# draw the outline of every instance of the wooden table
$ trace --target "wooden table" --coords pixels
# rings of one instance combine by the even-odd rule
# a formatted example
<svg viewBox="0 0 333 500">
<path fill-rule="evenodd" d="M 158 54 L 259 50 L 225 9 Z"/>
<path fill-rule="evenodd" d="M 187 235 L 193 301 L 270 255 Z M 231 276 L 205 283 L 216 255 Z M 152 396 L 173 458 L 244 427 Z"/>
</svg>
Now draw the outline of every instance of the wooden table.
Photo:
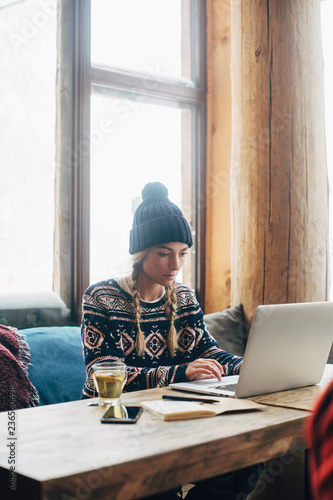
<svg viewBox="0 0 333 500">
<path fill-rule="evenodd" d="M 106 408 L 87 406 L 87 400 L 19 410 L 15 413 L 16 432 L 15 439 L 8 435 L 9 412 L 0 413 L 0 487 L 2 499 L 67 500 L 80 499 L 109 500 L 124 500 L 141 497 L 260 462 L 269 460 L 289 450 L 304 446 L 303 433 L 308 411 L 268 404 L 261 412 L 226 414 L 211 418 L 172 422 L 165 422 L 145 411 L 136 424 L 101 424 L 100 419 Z M 123 402 L 129 404 L 151 399 L 159 399 L 168 389 L 154 389 L 123 395 Z M 10 468 L 9 461 L 12 457 L 15 461 L 14 465 L 17 482 L 16 492 L 9 490 Z M 297 396 L 297 389 L 294 393 L 294 401 Z"/>
</svg>

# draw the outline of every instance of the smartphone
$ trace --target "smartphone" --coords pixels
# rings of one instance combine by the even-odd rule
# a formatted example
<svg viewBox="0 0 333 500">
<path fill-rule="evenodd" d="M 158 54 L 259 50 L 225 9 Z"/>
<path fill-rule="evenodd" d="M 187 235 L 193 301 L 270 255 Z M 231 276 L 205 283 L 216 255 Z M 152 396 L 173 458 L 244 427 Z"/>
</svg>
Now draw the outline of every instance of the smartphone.
<svg viewBox="0 0 333 500">
<path fill-rule="evenodd" d="M 101 419 L 101 423 L 135 423 L 138 419 L 143 411 L 142 407 L 138 406 L 122 406 L 110 406 L 106 412 Z"/>
</svg>

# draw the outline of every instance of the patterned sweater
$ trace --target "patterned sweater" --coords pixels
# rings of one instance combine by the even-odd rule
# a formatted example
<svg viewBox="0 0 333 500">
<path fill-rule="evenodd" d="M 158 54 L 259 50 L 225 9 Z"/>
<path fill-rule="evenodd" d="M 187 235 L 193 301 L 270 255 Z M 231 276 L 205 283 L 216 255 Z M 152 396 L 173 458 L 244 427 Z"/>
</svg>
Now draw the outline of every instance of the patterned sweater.
<svg viewBox="0 0 333 500">
<path fill-rule="evenodd" d="M 167 345 L 167 339 L 170 323 L 165 314 L 165 297 L 153 302 L 141 301 L 141 311 L 140 325 L 145 337 L 145 349 L 143 357 L 139 357 L 135 348 L 136 328 L 132 295 L 121 287 L 116 280 L 112 279 L 94 284 L 86 290 L 83 299 L 82 329 L 81 333 L 87 376 L 83 391 L 82 397 L 95 397 L 95 393 L 91 367 L 97 361 L 112 359 L 123 360 L 127 364 L 128 378 L 124 391 L 132 391 L 164 386 L 170 383 L 186 381 L 185 372 L 189 363 L 198 358 L 209 358 L 217 360 L 224 367 L 227 374 L 238 374 L 242 363 L 242 358 L 225 352 L 219 348 L 216 342 L 205 328 L 202 311 L 192 290 L 181 284 L 176 283 L 177 309 L 175 323 L 178 339 L 178 344 L 175 355 L 171 357 Z"/>
</svg>

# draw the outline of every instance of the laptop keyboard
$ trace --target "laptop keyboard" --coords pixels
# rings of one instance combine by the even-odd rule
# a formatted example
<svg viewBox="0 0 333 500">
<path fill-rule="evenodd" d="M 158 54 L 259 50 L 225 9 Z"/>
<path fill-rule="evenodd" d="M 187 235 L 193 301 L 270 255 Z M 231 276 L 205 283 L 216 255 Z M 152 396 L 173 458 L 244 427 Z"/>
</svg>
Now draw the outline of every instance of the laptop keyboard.
<svg viewBox="0 0 333 500">
<path fill-rule="evenodd" d="M 226 390 L 235 391 L 237 386 L 237 384 L 225 384 L 227 385 L 219 384 L 221 385 L 212 386 L 209 388 L 215 389 Z"/>
</svg>

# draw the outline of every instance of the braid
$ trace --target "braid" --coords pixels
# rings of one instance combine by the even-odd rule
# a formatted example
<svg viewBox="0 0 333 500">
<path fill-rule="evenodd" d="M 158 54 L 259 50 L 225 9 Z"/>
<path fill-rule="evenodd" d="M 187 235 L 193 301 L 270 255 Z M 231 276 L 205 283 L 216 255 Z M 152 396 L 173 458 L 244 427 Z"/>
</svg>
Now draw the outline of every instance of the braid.
<svg viewBox="0 0 333 500">
<path fill-rule="evenodd" d="M 131 287 L 133 294 L 134 314 L 135 322 L 137 327 L 136 340 L 136 350 L 139 356 L 142 357 L 144 353 L 145 347 L 145 342 L 144 335 L 140 326 L 141 309 L 140 302 L 140 294 L 138 290 L 138 283 L 139 271 L 141 267 L 141 264 L 144 258 L 148 251 L 147 250 L 138 253 L 133 256 L 133 268 L 131 276 Z"/>
<path fill-rule="evenodd" d="M 174 356 L 177 345 L 177 333 L 174 324 L 176 313 L 177 297 L 176 297 L 174 281 L 171 286 L 166 288 L 166 304 L 165 302 L 166 315 L 170 323 L 170 330 L 169 328 L 167 343 L 171 356 Z"/>
</svg>

